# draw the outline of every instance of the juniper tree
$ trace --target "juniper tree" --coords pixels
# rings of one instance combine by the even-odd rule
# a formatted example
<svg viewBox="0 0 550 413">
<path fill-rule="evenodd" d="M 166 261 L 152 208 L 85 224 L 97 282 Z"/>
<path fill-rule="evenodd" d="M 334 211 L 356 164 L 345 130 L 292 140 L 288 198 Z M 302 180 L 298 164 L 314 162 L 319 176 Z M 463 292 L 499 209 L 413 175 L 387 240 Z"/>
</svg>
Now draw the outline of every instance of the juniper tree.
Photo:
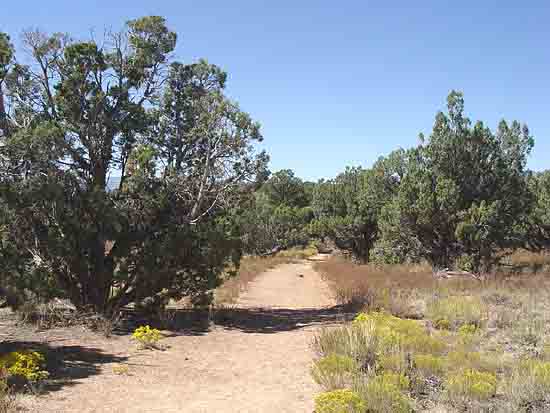
<svg viewBox="0 0 550 413">
<path fill-rule="evenodd" d="M 25 263 L 3 275 L 13 284 L 30 290 L 45 299 L 54 295 L 67 297 L 78 307 L 90 307 L 96 311 L 108 314 L 129 303 L 150 300 L 164 302 L 169 299 L 200 295 L 214 288 L 220 281 L 219 276 L 229 260 L 239 260 L 239 239 L 228 206 L 237 205 L 258 172 L 264 171 L 267 157 L 254 151 L 253 142 L 261 139 L 259 125 L 223 94 L 225 75 L 221 70 L 204 62 L 188 65 L 169 62 L 176 43 L 176 34 L 168 29 L 163 18 L 152 16 L 129 21 L 120 33 L 108 33 L 101 45 L 95 41 L 75 41 L 65 34 L 47 35 L 37 31 L 24 33 L 24 39 L 34 61 L 31 65 L 13 64 L 5 77 L 6 110 L 10 133 L 3 136 L 0 151 L 0 198 L 13 216 L 4 226 L 3 237 L 17 252 L 17 260 Z M 120 186 L 113 191 L 108 188 L 109 175 L 121 173 Z M 34 277 L 42 282 L 28 284 Z"/>
</svg>

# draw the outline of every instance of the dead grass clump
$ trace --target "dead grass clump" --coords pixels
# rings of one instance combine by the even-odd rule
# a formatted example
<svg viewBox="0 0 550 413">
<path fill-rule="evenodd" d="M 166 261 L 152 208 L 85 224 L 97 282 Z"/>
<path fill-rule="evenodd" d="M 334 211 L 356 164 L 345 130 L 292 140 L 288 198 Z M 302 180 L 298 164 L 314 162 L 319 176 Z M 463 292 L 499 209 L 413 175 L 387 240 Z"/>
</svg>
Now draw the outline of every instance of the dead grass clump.
<svg viewBox="0 0 550 413">
<path fill-rule="evenodd" d="M 428 267 L 420 265 L 413 266 L 397 265 L 378 266 L 370 265 L 358 265 L 341 258 L 333 258 L 325 262 L 315 263 L 315 269 L 320 272 L 329 283 L 334 291 L 338 304 L 347 306 L 349 311 L 376 311 L 385 310 L 396 316 L 417 319 L 422 318 L 425 310 L 423 291 L 430 291 L 435 287 L 436 283 Z"/>
<path fill-rule="evenodd" d="M 14 413 L 18 411 L 18 406 L 17 406 L 15 394 L 12 392 L 7 383 L 7 374 L 0 371 L 0 413 Z"/>
<path fill-rule="evenodd" d="M 56 328 L 66 328 L 74 326 L 81 326 L 98 333 L 107 338 L 111 337 L 114 331 L 119 324 L 120 320 L 120 314 L 109 317 L 90 311 L 78 311 L 70 304 L 62 300 L 56 299 L 48 303 L 37 303 L 33 301 L 26 302 L 17 309 L 16 313 L 21 323 L 30 325 L 40 330 L 46 330 Z"/>
</svg>

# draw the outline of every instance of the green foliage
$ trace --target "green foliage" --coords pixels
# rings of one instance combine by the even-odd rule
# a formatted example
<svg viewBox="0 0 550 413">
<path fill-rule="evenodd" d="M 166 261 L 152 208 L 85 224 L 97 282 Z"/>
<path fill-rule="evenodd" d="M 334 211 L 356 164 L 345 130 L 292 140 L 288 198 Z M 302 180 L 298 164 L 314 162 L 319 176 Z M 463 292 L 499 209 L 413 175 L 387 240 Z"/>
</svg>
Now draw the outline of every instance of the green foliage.
<svg viewBox="0 0 550 413">
<path fill-rule="evenodd" d="M 187 65 L 168 62 L 176 43 L 176 34 L 167 27 L 162 17 L 151 16 L 129 21 L 120 33 L 107 33 L 101 47 L 97 41 L 74 42 L 64 34 L 47 35 L 36 31 L 24 33 L 24 41 L 31 53 L 33 65 L 9 64 L 7 76 L 0 80 L 12 109 L 7 120 L 9 132 L 0 138 L 0 256 L 7 264 L 2 287 L 8 286 L 22 296 L 29 293 L 44 301 L 54 296 L 68 298 L 79 308 L 109 315 L 131 302 L 139 307 L 162 306 L 171 299 L 204 297 L 219 285 L 224 269 L 230 264 L 238 264 L 241 253 L 240 231 L 234 214 L 255 189 L 248 184 L 266 172 L 267 154 L 255 152 L 254 143 L 262 139 L 258 123 L 224 95 L 226 75 L 221 69 L 204 61 Z M 117 189 L 108 186 L 108 177 L 114 170 L 122 173 Z M 6 56 L 4 42 L 0 42 L 0 56 Z"/>
<path fill-rule="evenodd" d="M 412 402 L 405 392 L 409 388 L 410 382 L 404 375 L 387 372 L 366 379 L 363 383 L 358 385 L 356 390 L 361 397 L 365 400 L 368 412 L 379 413 L 405 413 L 413 411 Z"/>
<path fill-rule="evenodd" d="M 437 298 L 428 303 L 427 314 L 437 328 L 446 329 L 456 329 L 464 325 L 468 325 L 464 329 L 474 329 L 479 328 L 487 317 L 487 310 L 485 305 L 481 299 L 472 297 L 452 296 L 447 298 Z"/>
<path fill-rule="evenodd" d="M 348 356 L 344 356 L 336 354 L 330 354 L 317 360 L 312 368 L 311 373 L 314 380 L 326 390 L 329 391 L 339 389 L 343 389 L 349 386 L 353 378 L 359 372 L 359 367 L 354 359 Z"/>
<path fill-rule="evenodd" d="M 315 413 L 360 413 L 365 412 L 366 407 L 365 403 L 359 395 L 351 390 L 347 389 L 341 389 L 319 394 L 315 400 Z"/>
<path fill-rule="evenodd" d="M 429 354 L 414 354 L 413 361 L 414 367 L 416 371 L 420 372 L 423 377 L 436 376 L 443 376 L 446 371 L 447 367 L 447 361 L 444 357 L 436 356 Z"/>
<path fill-rule="evenodd" d="M 261 192 L 265 194 L 272 205 L 302 208 L 310 205 L 311 201 L 310 196 L 305 184 L 300 178 L 296 177 L 293 171 L 288 169 L 277 171 L 272 175 L 261 188 Z"/>
<path fill-rule="evenodd" d="M 435 268 L 450 268 L 460 256 L 468 256 L 468 269 L 476 272 L 489 269 L 498 259 L 496 252 L 504 248 L 516 248 L 523 245 L 526 236 L 521 229 L 525 223 L 533 206 L 533 197 L 528 185 L 527 158 L 533 146 L 533 140 L 526 127 L 515 121 L 510 124 L 503 121 L 498 125 L 497 131 L 493 134 L 481 121 L 472 126 L 470 120 L 464 116 L 464 103 L 462 94 L 452 91 L 448 98 L 448 114 L 438 112 L 432 133 L 423 145 L 409 151 L 406 155 L 406 167 L 397 192 L 381 216 L 381 243 L 406 254 L 427 259 Z"/>
<path fill-rule="evenodd" d="M 333 180 L 319 183 L 315 188 L 312 205 L 316 218 L 315 224 L 311 229 L 318 237 L 330 237 L 339 248 L 347 250 L 353 253 L 355 257 L 365 262 L 369 260 L 370 252 L 378 236 L 378 217 L 383 206 L 391 196 L 396 183 L 395 179 L 384 167 L 384 163 L 381 159 L 373 169 L 349 168 Z"/>
<path fill-rule="evenodd" d="M 494 396 L 497 388 L 497 380 L 495 374 L 481 372 L 473 369 L 464 369 L 448 377 L 445 385 L 448 397 L 454 401 L 468 401 L 472 400 L 479 401 L 486 400 Z"/>
<path fill-rule="evenodd" d="M 309 205 L 310 201 L 310 196 L 306 190 L 306 184 L 296 177 L 291 170 L 283 170 L 274 174 L 270 179 L 265 182 L 250 200 L 248 205 L 240 211 L 238 219 L 243 241 L 243 247 L 246 252 L 260 254 L 277 249 L 287 249 L 296 246 L 306 246 L 310 240 L 308 226 L 313 217 L 313 213 Z"/>
<path fill-rule="evenodd" d="M 159 341 L 163 338 L 159 330 L 152 328 L 148 325 L 144 326 L 141 326 L 135 329 L 131 337 L 143 348 L 156 348 Z"/>
<path fill-rule="evenodd" d="M 359 314 L 353 321 L 354 325 L 371 324 L 374 326 L 374 333 L 377 337 L 378 349 L 378 355 L 385 354 L 395 349 L 406 352 L 441 353 L 445 350 L 446 346 L 442 341 L 429 335 L 424 327 L 416 321 L 412 320 L 401 319 L 386 313 L 376 312 Z"/>
<path fill-rule="evenodd" d="M 45 358 L 41 353 L 34 351 L 21 351 L 19 352 L 11 352 L 0 357 L 0 369 L 5 369 L 9 375 L 21 377 L 30 382 L 37 382 L 45 379 L 50 375 L 45 369 Z"/>
</svg>

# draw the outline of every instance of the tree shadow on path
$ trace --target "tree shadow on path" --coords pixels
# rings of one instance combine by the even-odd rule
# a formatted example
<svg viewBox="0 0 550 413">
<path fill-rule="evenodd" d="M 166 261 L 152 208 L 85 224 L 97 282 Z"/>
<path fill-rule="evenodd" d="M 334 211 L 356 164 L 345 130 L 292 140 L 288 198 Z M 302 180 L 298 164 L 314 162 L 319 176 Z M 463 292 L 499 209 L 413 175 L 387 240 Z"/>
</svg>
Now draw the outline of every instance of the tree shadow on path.
<svg viewBox="0 0 550 413">
<path fill-rule="evenodd" d="M 221 326 L 226 329 L 237 330 L 247 333 L 259 333 L 270 334 L 301 329 L 315 325 L 319 326 L 340 323 L 352 319 L 355 314 L 344 310 L 345 306 L 333 306 L 335 307 L 294 309 L 282 308 L 241 308 L 235 307 L 219 308 L 211 311 L 183 310 L 178 310 L 175 318 L 179 320 L 179 324 L 175 330 L 188 334 L 206 334 L 212 326 Z M 187 324 L 181 320 L 187 321 Z"/>
<path fill-rule="evenodd" d="M 248 333 L 261 333 L 270 334 L 296 330 L 314 326 L 320 326 L 340 323 L 351 320 L 355 314 L 354 313 L 346 312 L 344 306 L 332 306 L 334 307 L 322 308 L 288 309 L 284 308 L 243 308 L 225 309 L 216 311 L 214 318 L 214 323 L 228 329 L 239 330 Z"/>
</svg>

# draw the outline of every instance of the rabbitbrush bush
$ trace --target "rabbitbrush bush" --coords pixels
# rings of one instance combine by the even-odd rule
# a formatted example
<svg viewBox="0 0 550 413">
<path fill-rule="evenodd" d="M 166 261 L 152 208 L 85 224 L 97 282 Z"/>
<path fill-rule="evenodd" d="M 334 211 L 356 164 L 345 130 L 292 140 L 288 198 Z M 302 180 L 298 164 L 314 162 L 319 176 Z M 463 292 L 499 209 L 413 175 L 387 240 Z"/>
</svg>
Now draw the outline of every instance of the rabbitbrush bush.
<svg viewBox="0 0 550 413">
<path fill-rule="evenodd" d="M 148 325 L 142 326 L 137 328 L 132 335 L 133 339 L 138 342 L 139 346 L 143 348 L 153 348 L 157 347 L 158 343 L 162 337 L 162 336 L 159 330 L 152 328 Z"/>
<path fill-rule="evenodd" d="M 458 296 L 452 296 L 452 297 L 436 299 L 429 303 L 427 309 L 427 315 L 433 322 L 436 327 L 443 329 L 456 329 L 465 324 L 480 327 L 486 318 L 487 310 L 485 305 L 479 298 Z"/>
<path fill-rule="evenodd" d="M 353 320 L 353 325 L 357 326 L 366 323 L 372 323 L 378 343 L 378 349 L 377 354 L 381 355 L 392 349 L 397 348 L 406 352 L 415 352 L 435 354 L 439 354 L 443 352 L 446 347 L 445 343 L 438 339 L 429 335 L 424 327 L 419 323 L 413 320 L 401 319 L 390 314 L 382 312 L 361 313 Z"/>
<path fill-rule="evenodd" d="M 361 381 L 356 383 L 355 389 L 360 396 L 365 400 L 368 412 L 377 413 L 408 413 L 413 411 L 412 401 L 406 393 L 410 385 L 409 379 L 405 375 L 388 372 L 384 372 L 378 375 L 366 378 Z"/>
<path fill-rule="evenodd" d="M 340 389 L 319 394 L 315 400 L 315 413 L 364 413 L 366 410 L 366 406 L 365 402 L 358 394 L 351 390 L 347 389 Z"/>
<path fill-rule="evenodd" d="M 331 354 L 316 361 L 311 371 L 314 380 L 326 390 L 334 390 L 346 388 L 358 372 L 359 368 L 356 361 L 350 357 L 336 354 Z"/>
<path fill-rule="evenodd" d="M 448 396 L 450 400 L 457 402 L 472 401 L 481 401 L 489 399 L 495 395 L 497 387 L 497 379 L 494 374 L 482 372 L 474 369 L 466 369 L 457 372 L 449 376 L 445 384 Z"/>
<path fill-rule="evenodd" d="M 45 369 L 45 358 L 41 353 L 34 351 L 22 351 L 20 352 L 12 352 L 0 357 L 0 368 L 4 368 L 10 376 L 16 376 L 21 377 L 30 382 L 37 382 L 45 379 L 50 375 Z"/>
</svg>

